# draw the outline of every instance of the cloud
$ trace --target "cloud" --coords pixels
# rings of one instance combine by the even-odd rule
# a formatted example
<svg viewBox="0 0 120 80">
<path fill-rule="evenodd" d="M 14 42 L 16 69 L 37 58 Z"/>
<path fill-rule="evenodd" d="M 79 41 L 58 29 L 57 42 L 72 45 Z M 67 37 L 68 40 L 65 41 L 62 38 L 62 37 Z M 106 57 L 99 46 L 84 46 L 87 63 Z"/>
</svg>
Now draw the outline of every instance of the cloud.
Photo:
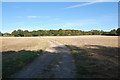
<svg viewBox="0 0 120 80">
<path fill-rule="evenodd" d="M 50 16 L 27 16 L 27 18 L 50 18 Z"/>
<path fill-rule="evenodd" d="M 27 18 L 40 18 L 40 16 L 27 16 Z"/>
<path fill-rule="evenodd" d="M 93 4 L 104 1 L 106 0 L 97 0 L 95 1 L 94 1 L 87 3 L 77 5 L 69 6 L 71 7 L 67 7 L 65 8 L 70 8 L 81 7 Z"/>
</svg>

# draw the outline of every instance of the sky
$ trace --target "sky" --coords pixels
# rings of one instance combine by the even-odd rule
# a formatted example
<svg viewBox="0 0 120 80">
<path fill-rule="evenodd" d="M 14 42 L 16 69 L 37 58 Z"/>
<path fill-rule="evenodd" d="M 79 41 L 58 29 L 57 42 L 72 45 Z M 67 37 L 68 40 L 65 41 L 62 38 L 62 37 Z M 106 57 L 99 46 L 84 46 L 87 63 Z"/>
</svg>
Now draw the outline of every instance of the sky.
<svg viewBox="0 0 120 80">
<path fill-rule="evenodd" d="M 95 29 L 100 30 L 108 31 L 112 29 L 117 29 L 118 27 L 118 3 L 116 2 L 98 2 L 94 1 L 92 2 L 3 2 L 2 5 L 2 31 L 0 31 L 4 33 L 7 32 L 13 32 L 11 31 L 19 29 L 26 30 L 31 30 L 29 31 L 36 30 L 46 30 L 53 29 L 51 30 L 65 29 L 83 30 L 87 31 Z"/>
<path fill-rule="evenodd" d="M 3 2 L 90 2 L 94 0 L 92 0 L 3 0 Z M 96 1 L 109 2 L 119 2 L 119 0 L 98 0 Z"/>
</svg>

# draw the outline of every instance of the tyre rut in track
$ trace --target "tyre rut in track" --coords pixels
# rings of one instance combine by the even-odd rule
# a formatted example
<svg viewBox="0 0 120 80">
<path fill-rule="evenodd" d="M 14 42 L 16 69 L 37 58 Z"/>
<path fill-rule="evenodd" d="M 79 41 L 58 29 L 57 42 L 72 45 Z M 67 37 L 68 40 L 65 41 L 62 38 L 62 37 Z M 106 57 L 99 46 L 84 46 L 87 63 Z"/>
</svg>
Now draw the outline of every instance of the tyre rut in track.
<svg viewBox="0 0 120 80">
<path fill-rule="evenodd" d="M 15 74 L 10 77 L 14 78 L 75 78 L 75 66 L 74 61 L 72 57 L 72 54 L 71 54 L 69 49 L 64 45 L 60 43 L 53 40 L 49 40 L 50 46 L 51 44 L 50 48 L 46 49 L 43 55 L 38 57 L 31 63 L 27 66 L 22 69 L 22 70 Z"/>
</svg>

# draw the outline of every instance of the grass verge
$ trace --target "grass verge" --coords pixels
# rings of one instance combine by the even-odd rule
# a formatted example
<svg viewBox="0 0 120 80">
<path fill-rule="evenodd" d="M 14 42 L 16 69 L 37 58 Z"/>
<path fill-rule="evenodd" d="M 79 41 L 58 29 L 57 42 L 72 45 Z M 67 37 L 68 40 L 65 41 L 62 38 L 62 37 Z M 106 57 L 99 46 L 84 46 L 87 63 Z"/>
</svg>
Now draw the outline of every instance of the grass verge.
<svg viewBox="0 0 120 80">
<path fill-rule="evenodd" d="M 99 59 L 94 57 L 94 53 L 93 55 L 89 54 L 85 50 L 75 46 L 70 45 L 66 45 L 70 50 L 73 55 L 75 62 L 74 62 L 76 66 L 76 77 L 79 78 L 118 78 L 118 64 L 116 64 L 105 59 L 101 59 L 103 58 Z M 110 54 L 109 52 L 108 54 Z"/>
<path fill-rule="evenodd" d="M 9 76 L 15 73 L 21 69 L 32 61 L 38 56 L 42 55 L 43 50 L 42 52 L 42 50 L 33 51 L 29 51 L 21 50 L 23 51 L 19 51 L 17 52 L 13 51 L 3 52 L 2 55 L 2 77 L 4 78 L 11 77 Z"/>
</svg>

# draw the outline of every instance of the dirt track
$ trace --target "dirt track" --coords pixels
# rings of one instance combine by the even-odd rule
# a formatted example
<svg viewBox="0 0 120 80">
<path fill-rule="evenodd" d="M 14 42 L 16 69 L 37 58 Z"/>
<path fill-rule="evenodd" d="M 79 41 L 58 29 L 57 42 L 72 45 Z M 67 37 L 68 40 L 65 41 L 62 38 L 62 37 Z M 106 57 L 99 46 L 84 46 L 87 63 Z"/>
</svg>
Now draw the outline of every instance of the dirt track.
<svg viewBox="0 0 120 80">
<path fill-rule="evenodd" d="M 24 68 L 19 72 L 11 76 L 14 78 L 74 78 L 75 76 L 75 64 L 73 63 L 74 61 L 72 57 L 72 55 L 67 47 L 60 43 L 55 41 L 49 41 L 50 45 L 51 45 L 50 48 L 46 49 L 46 52 L 45 50 L 44 55 L 39 57 L 35 60 L 29 65 Z"/>
</svg>

